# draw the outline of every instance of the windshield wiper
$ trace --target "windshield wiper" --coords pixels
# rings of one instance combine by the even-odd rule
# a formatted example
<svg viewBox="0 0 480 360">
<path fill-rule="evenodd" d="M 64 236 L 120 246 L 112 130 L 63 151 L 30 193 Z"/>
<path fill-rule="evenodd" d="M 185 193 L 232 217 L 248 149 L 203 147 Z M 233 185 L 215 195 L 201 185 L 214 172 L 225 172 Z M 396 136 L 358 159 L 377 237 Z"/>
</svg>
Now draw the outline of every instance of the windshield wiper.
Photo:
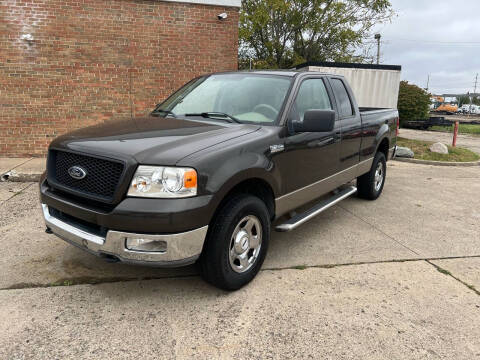
<svg viewBox="0 0 480 360">
<path fill-rule="evenodd" d="M 159 113 L 163 113 L 168 115 L 172 115 L 175 119 L 177 117 L 175 113 L 169 110 L 163 109 L 155 109 L 151 114 L 153 115 Z"/>
<path fill-rule="evenodd" d="M 204 112 L 200 113 L 189 113 L 184 115 L 187 116 L 200 116 L 206 118 L 213 118 L 218 119 L 220 116 L 220 119 L 227 119 L 232 120 L 228 122 L 234 122 L 240 124 L 242 124 L 242 122 L 233 116 L 226 113 L 220 112 Z"/>
</svg>

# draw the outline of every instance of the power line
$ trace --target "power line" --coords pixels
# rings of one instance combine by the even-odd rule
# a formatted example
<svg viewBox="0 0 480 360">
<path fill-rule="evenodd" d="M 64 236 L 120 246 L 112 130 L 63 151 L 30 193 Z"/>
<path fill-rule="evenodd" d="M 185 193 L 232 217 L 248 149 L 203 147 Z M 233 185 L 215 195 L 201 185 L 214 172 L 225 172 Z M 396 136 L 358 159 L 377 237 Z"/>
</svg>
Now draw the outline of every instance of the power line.
<svg viewBox="0 0 480 360">
<path fill-rule="evenodd" d="M 388 40 L 399 41 L 419 42 L 426 43 L 445 44 L 450 44 L 457 45 L 455 44 L 462 45 L 471 45 L 473 44 L 480 45 L 480 42 L 476 41 L 469 42 L 461 41 L 446 41 L 426 40 L 413 39 L 397 38 L 391 38 Z"/>
<path fill-rule="evenodd" d="M 435 83 L 429 85 L 432 87 L 449 87 L 453 86 L 462 87 L 469 87 L 473 84 L 469 82 L 467 83 L 468 82 L 463 83 L 463 82 L 461 83 L 439 83 L 441 84 Z"/>
</svg>

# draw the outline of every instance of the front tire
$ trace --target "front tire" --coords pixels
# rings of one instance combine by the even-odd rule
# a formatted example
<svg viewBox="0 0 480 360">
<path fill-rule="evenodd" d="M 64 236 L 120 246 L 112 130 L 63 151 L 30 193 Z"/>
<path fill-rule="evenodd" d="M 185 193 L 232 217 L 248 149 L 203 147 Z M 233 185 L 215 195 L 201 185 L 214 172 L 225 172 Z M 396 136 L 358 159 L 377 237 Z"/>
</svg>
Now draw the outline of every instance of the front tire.
<svg viewBox="0 0 480 360">
<path fill-rule="evenodd" d="M 199 262 L 202 277 L 208 282 L 217 287 L 227 290 L 237 290 L 252 280 L 261 268 L 267 252 L 270 234 L 270 218 L 268 210 L 264 202 L 255 196 L 240 194 L 228 200 L 220 210 L 210 226 L 205 245 Z"/>
<path fill-rule="evenodd" d="M 357 182 L 358 196 L 365 199 L 372 200 L 376 200 L 381 194 L 383 190 L 385 183 L 387 166 L 386 168 L 386 160 L 385 156 L 382 152 L 378 152 L 375 156 L 373 161 L 372 166 L 369 172 L 357 178 Z"/>
</svg>

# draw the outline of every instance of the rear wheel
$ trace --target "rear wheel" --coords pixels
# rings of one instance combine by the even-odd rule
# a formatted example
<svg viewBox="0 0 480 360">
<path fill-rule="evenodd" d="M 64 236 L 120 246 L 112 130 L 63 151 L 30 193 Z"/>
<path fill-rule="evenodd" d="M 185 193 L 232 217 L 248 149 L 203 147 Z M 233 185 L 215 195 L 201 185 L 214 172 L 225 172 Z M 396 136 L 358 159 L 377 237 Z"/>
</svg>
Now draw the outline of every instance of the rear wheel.
<svg viewBox="0 0 480 360">
<path fill-rule="evenodd" d="M 250 195 L 242 194 L 231 198 L 222 208 L 211 224 L 200 260 L 200 266 L 202 277 L 208 282 L 220 288 L 227 290 L 237 290 L 252 280 L 261 268 L 267 251 L 270 234 L 270 217 L 266 206 L 262 200 Z"/>
<path fill-rule="evenodd" d="M 378 152 L 375 156 L 373 161 L 372 166 L 369 172 L 357 178 L 357 183 L 358 193 L 359 197 L 366 199 L 373 200 L 377 199 L 381 195 L 385 183 L 386 173 L 386 160 L 385 156 L 382 152 Z"/>
</svg>

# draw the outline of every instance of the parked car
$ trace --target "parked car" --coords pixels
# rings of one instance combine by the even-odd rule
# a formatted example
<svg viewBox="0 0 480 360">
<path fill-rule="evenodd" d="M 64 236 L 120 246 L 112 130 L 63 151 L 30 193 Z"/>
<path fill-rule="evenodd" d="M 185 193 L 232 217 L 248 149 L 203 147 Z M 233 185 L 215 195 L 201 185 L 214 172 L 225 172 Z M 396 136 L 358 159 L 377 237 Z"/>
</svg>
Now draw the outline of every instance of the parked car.
<svg viewBox="0 0 480 360">
<path fill-rule="evenodd" d="M 260 71 L 220 73 L 204 76 L 192 80 L 155 108 L 149 116 L 101 124 L 72 132 L 55 139 L 49 147 L 47 170 L 40 182 L 40 198 L 48 233 L 52 233 L 78 247 L 108 260 L 157 266 L 181 266 L 198 261 L 202 276 L 209 282 L 223 289 L 238 289 L 253 279 L 261 267 L 268 249 L 272 222 L 277 220 L 276 231 L 290 231 L 341 200 L 357 192 L 362 198 L 374 200 L 380 196 L 385 185 L 386 163 L 395 153 L 398 110 L 388 109 L 358 108 L 354 95 L 343 76 L 306 72 Z M 318 200 L 306 211 L 293 215 L 294 210 L 331 192 L 327 199 Z M 356 178 L 356 186 L 348 183 Z"/>
<path fill-rule="evenodd" d="M 462 112 L 460 113 L 467 114 L 468 114 L 470 106 L 469 104 L 464 104 L 458 109 Z"/>
<path fill-rule="evenodd" d="M 477 115 L 480 114 L 480 106 L 472 104 L 469 108 L 469 113 L 473 115 Z"/>
</svg>

